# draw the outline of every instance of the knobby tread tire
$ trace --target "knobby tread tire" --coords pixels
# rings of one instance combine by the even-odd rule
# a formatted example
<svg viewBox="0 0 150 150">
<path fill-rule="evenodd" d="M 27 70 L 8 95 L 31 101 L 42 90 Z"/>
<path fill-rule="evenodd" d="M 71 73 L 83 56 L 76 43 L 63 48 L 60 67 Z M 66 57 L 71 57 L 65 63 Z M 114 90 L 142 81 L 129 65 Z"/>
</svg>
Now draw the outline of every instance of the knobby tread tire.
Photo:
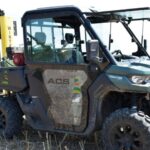
<svg viewBox="0 0 150 150">
<path fill-rule="evenodd" d="M 110 136 L 111 137 L 112 130 L 120 123 L 125 124 L 123 123 L 131 124 L 133 128 L 137 129 L 140 133 L 143 141 L 143 146 L 141 150 L 146 150 L 150 149 L 150 124 L 149 117 L 148 117 L 142 112 L 138 112 L 134 109 L 124 108 L 117 110 L 111 114 L 109 115 L 111 116 L 107 117 L 103 125 L 102 132 L 102 136 L 103 150 L 117 150 L 116 148 L 112 148 L 116 146 L 112 144 L 111 140 Z"/>
<path fill-rule="evenodd" d="M 4 114 L 6 122 L 5 128 L 0 132 L 1 136 L 4 136 L 6 138 L 11 138 L 15 135 L 19 133 L 21 130 L 23 118 L 22 117 L 23 114 L 18 104 L 14 99 L 7 97 L 0 97 L 0 112 Z"/>
</svg>

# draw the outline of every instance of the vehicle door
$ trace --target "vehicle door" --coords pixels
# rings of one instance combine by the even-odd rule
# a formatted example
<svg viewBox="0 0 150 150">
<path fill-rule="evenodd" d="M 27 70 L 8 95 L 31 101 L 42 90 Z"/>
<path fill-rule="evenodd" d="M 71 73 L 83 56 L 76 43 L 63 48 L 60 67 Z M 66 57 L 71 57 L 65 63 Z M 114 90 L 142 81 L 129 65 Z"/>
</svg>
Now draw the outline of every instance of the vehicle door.
<svg viewBox="0 0 150 150">
<path fill-rule="evenodd" d="M 88 105 L 89 98 L 88 97 L 88 89 L 91 83 L 91 80 L 88 75 L 88 66 L 85 58 L 83 54 L 81 43 L 84 43 L 81 40 L 80 26 L 81 24 L 79 19 L 74 15 L 70 15 L 62 16 L 61 13 L 55 15 L 37 16 L 27 21 L 26 26 L 26 51 L 25 53 L 26 57 L 27 67 L 30 72 L 27 76 L 30 88 L 30 95 L 33 97 L 38 97 L 42 102 L 49 120 L 53 123 L 55 129 L 63 129 L 71 131 L 77 131 L 81 132 L 85 129 L 87 125 Z"/>
</svg>

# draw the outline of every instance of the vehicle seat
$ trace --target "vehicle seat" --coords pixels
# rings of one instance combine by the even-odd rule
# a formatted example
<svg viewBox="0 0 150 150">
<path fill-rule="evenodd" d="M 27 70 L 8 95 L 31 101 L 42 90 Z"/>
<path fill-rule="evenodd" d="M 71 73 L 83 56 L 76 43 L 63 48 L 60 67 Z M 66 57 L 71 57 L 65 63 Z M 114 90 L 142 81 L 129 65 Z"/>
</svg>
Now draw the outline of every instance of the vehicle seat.
<svg viewBox="0 0 150 150">
<path fill-rule="evenodd" d="M 77 59 L 77 63 L 80 64 L 80 63 L 84 63 L 84 59 L 82 53 L 78 50 L 76 50 Z"/>
<path fill-rule="evenodd" d="M 84 60 L 81 52 L 75 47 L 74 46 L 73 42 L 74 38 L 74 36 L 70 33 L 66 33 L 65 36 L 65 42 L 63 39 L 64 44 L 62 48 L 59 53 L 59 59 L 61 63 L 72 64 L 77 64 L 84 63 Z"/>
<path fill-rule="evenodd" d="M 79 64 L 84 63 L 84 60 L 82 55 L 81 52 L 76 49 L 70 49 L 72 48 L 68 49 L 62 49 L 58 54 L 60 63 L 71 64 Z"/>
</svg>

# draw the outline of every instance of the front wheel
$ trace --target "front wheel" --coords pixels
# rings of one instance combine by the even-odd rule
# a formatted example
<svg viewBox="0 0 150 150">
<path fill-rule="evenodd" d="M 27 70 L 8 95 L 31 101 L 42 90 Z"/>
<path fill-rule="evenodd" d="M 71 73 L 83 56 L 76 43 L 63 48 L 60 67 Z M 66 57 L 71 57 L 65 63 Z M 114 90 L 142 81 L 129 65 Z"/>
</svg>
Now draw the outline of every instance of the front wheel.
<svg viewBox="0 0 150 150">
<path fill-rule="evenodd" d="M 125 108 L 121 109 L 120 109 L 112 113 L 106 120 L 103 125 L 102 133 L 102 137 L 104 150 L 148 150 L 150 147 L 150 124 L 146 117 L 142 112 L 138 113 L 136 110 Z"/>
</svg>

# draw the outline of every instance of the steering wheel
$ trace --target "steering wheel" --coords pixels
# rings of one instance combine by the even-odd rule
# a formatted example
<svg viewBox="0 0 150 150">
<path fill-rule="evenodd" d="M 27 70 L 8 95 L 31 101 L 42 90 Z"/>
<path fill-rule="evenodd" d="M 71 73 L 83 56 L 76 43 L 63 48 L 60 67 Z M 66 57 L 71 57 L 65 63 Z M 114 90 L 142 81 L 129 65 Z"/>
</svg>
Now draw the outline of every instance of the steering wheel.
<svg viewBox="0 0 150 150">
<path fill-rule="evenodd" d="M 122 50 L 116 50 L 112 52 L 112 54 L 116 54 L 116 55 L 120 54 L 123 55 L 121 51 Z"/>
<path fill-rule="evenodd" d="M 111 53 L 116 56 L 118 59 L 120 53 L 120 58 L 124 59 L 122 58 L 124 58 L 123 52 L 122 54 L 121 50 L 116 50 Z"/>
</svg>

